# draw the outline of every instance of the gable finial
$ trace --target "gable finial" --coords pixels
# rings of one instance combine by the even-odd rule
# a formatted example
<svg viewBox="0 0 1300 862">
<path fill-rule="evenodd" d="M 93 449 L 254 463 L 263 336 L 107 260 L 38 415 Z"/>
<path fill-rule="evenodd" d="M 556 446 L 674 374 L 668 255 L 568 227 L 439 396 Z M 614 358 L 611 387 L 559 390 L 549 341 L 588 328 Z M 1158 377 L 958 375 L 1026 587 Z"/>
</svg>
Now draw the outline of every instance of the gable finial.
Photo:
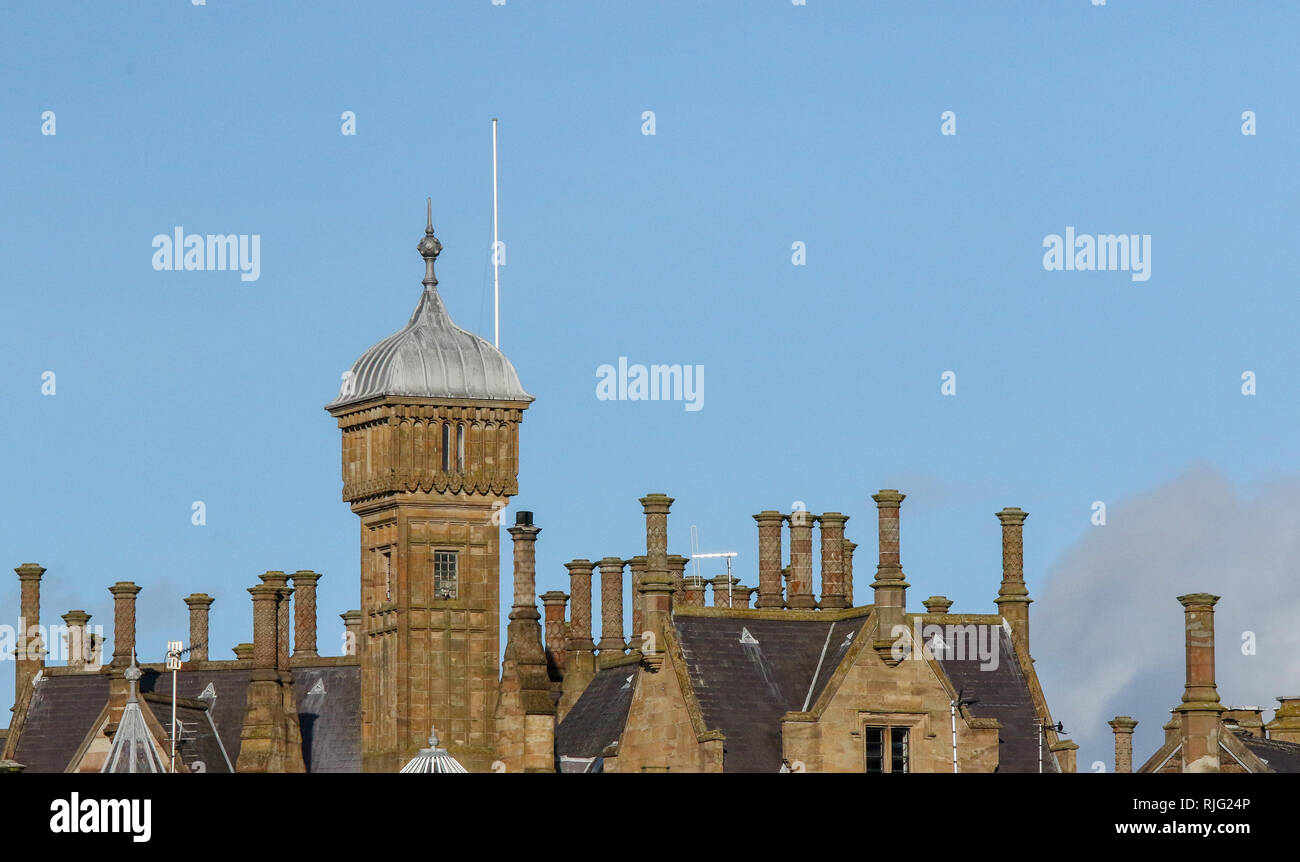
<svg viewBox="0 0 1300 862">
<path fill-rule="evenodd" d="M 434 262 L 442 250 L 442 244 L 434 235 L 434 229 L 432 223 L 432 209 L 430 196 L 427 200 L 427 224 L 425 234 L 416 247 L 426 262 L 426 272 L 422 283 L 429 287 L 436 286 L 438 282 L 434 271 Z"/>
</svg>

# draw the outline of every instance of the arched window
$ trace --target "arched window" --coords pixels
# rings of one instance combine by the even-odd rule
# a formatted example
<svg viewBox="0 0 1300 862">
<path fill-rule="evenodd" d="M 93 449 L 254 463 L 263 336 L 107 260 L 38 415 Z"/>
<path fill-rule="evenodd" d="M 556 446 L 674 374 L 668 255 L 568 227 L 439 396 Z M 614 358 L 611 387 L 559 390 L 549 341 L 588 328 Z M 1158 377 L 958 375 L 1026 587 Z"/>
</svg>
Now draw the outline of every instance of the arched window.
<svg viewBox="0 0 1300 862">
<path fill-rule="evenodd" d="M 441 468 L 443 472 L 449 471 L 450 447 L 450 423 L 444 422 L 442 426 L 441 457 Z"/>
<path fill-rule="evenodd" d="M 463 423 L 457 425 L 457 468 L 458 472 L 464 472 L 465 468 L 465 428 Z"/>
</svg>

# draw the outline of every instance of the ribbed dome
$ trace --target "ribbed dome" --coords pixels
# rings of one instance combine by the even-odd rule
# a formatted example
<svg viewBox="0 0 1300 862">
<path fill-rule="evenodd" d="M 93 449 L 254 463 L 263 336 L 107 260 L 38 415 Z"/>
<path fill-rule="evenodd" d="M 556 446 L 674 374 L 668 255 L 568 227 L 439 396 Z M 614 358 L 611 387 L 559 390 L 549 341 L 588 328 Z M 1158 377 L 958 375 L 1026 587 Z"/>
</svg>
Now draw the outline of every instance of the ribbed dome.
<svg viewBox="0 0 1300 862">
<path fill-rule="evenodd" d="M 407 396 L 483 400 L 532 401 L 534 397 L 523 389 L 515 370 L 507 358 L 489 342 L 456 326 L 450 318 L 436 289 L 437 280 L 433 273 L 433 261 L 441 251 L 441 243 L 433 236 L 432 221 L 418 247 L 426 262 L 425 290 L 407 326 L 371 347 L 358 359 L 344 379 L 339 395 L 326 409 L 331 409 L 379 396 Z"/>
</svg>

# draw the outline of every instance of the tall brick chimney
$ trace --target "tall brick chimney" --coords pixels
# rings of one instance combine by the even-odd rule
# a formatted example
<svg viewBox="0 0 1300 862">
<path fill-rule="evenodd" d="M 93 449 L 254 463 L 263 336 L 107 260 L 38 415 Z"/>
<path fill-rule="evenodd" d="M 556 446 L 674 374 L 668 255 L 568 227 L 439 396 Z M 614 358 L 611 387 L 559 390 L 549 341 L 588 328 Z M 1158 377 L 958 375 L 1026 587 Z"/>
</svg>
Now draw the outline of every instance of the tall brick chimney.
<svg viewBox="0 0 1300 862">
<path fill-rule="evenodd" d="M 782 592 L 782 529 L 785 518 L 781 513 L 771 510 L 766 510 L 752 516 L 758 525 L 758 560 L 759 580 L 757 608 L 784 608 Z"/>
<path fill-rule="evenodd" d="M 351 656 L 359 655 L 361 647 L 360 643 L 362 614 L 358 608 L 341 613 L 340 617 L 344 623 L 346 636 L 344 655 Z"/>
<path fill-rule="evenodd" d="M 513 542 L 514 582 L 513 608 L 510 612 L 495 717 L 498 759 L 505 763 L 507 771 L 553 771 L 555 718 L 556 710 L 552 697 L 539 612 L 536 606 L 536 580 L 535 547 L 540 528 L 534 525 L 532 511 L 516 512 L 516 524 L 508 529 Z"/>
<path fill-rule="evenodd" d="M 40 634 L 40 581 L 46 569 L 35 563 L 25 563 L 14 569 L 20 581 L 20 596 L 18 640 L 15 651 L 15 698 L 20 697 L 31 684 L 32 680 L 44 667 L 46 649 Z"/>
<path fill-rule="evenodd" d="M 292 576 L 294 595 L 294 613 L 295 621 L 293 658 L 318 658 L 317 639 L 317 586 L 321 575 L 310 570 L 297 570 Z"/>
<path fill-rule="evenodd" d="M 287 587 L 287 577 L 283 572 L 269 571 L 260 576 L 263 583 L 248 589 L 253 601 L 253 621 L 254 637 L 252 661 L 241 733 L 241 748 L 236 764 L 236 772 L 271 773 L 305 773 L 301 735 L 289 668 L 288 639 L 288 602 L 293 590 Z"/>
<path fill-rule="evenodd" d="M 1029 605 L 1032 601 L 1024 581 L 1023 560 L 1023 523 L 1029 514 L 1018 508 L 1005 508 L 996 514 L 1002 526 L 1002 546 L 1003 568 L 1001 585 L 995 602 L 1001 615 L 1011 626 L 1013 641 L 1027 659 L 1029 655 Z"/>
<path fill-rule="evenodd" d="M 667 518 L 674 499 L 663 494 L 657 493 L 640 498 L 646 523 L 646 565 L 639 584 L 643 610 L 643 629 L 655 635 L 654 647 L 642 640 L 642 632 L 635 632 L 634 636 L 647 666 L 656 672 L 663 662 L 662 644 L 664 633 L 670 622 L 676 586 L 667 551 Z"/>
<path fill-rule="evenodd" d="M 850 603 L 846 595 L 843 554 L 844 548 L 844 528 L 849 517 L 837 512 L 826 512 L 819 517 L 821 538 L 822 591 L 821 608 L 840 608 L 849 607 Z"/>
<path fill-rule="evenodd" d="M 712 587 L 713 606 L 721 608 L 735 607 L 734 603 L 737 597 L 733 586 L 739 583 L 739 579 L 725 574 L 721 574 L 716 576 L 709 581 Z"/>
<path fill-rule="evenodd" d="M 135 651 L 136 623 L 136 596 L 142 589 L 132 582 L 121 581 L 108 588 L 114 599 L 114 622 L 112 667 L 118 675 L 131 665 Z M 127 693 L 124 685 L 123 690 L 124 699 Z"/>
<path fill-rule="evenodd" d="M 682 597 L 682 605 L 687 606 L 701 607 L 705 606 L 707 580 L 698 575 L 690 575 L 683 578 Z"/>
<path fill-rule="evenodd" d="M 645 629 L 643 599 L 639 589 L 640 583 L 646 572 L 647 560 L 646 555 L 640 555 L 627 560 L 632 598 L 632 628 L 629 639 L 629 648 L 634 650 L 639 648 L 642 633 Z"/>
<path fill-rule="evenodd" d="M 559 706 L 559 717 L 563 718 L 596 673 L 595 646 L 592 635 L 592 575 L 594 564 L 585 559 L 576 559 L 565 564 L 570 576 L 570 621 L 568 631 L 566 664 L 564 669 L 563 692 Z"/>
<path fill-rule="evenodd" d="M 1278 696 L 1279 706 L 1275 712 L 1274 717 L 1266 726 L 1268 733 L 1268 738 L 1285 742 L 1300 743 L 1300 695 Z"/>
<path fill-rule="evenodd" d="M 67 665 L 70 670 L 82 671 L 93 656 L 93 646 L 88 635 L 88 625 L 91 615 L 82 610 L 70 610 L 62 616 L 66 631 L 67 653 Z"/>
<path fill-rule="evenodd" d="M 815 517 L 804 510 L 793 510 L 789 517 L 790 531 L 790 574 L 788 606 L 793 609 L 809 609 L 818 607 L 813 587 L 812 534 Z"/>
<path fill-rule="evenodd" d="M 877 640 L 892 642 L 894 628 L 904 624 L 904 616 L 906 609 L 906 589 L 909 585 L 905 580 L 900 561 L 900 533 L 899 524 L 901 503 L 906 496 L 893 489 L 882 489 L 872 497 L 878 508 L 879 562 L 875 580 L 872 585 L 876 610 L 879 621 Z"/>
<path fill-rule="evenodd" d="M 843 544 L 843 565 L 845 589 L 845 596 L 851 607 L 855 600 L 853 576 L 853 560 L 854 552 L 859 545 L 846 539 Z"/>
<path fill-rule="evenodd" d="M 615 659 L 620 659 L 625 655 L 626 645 L 623 635 L 623 569 L 626 561 L 617 557 L 606 557 L 597 562 L 601 572 L 601 639 L 597 645 L 600 652 L 600 662 L 603 664 Z"/>
<path fill-rule="evenodd" d="M 690 560 L 687 557 L 673 554 L 668 556 L 669 570 L 672 576 L 674 587 L 674 604 L 680 599 L 683 587 L 685 569 Z"/>
<path fill-rule="evenodd" d="M 275 666 L 279 671 L 288 672 L 290 664 L 290 626 L 291 598 L 293 591 L 288 585 L 289 576 L 285 572 L 277 570 L 270 570 L 259 576 L 263 584 L 275 587 L 279 592 L 276 597 L 275 605 L 276 615 L 275 627 L 276 641 L 276 653 Z"/>
<path fill-rule="evenodd" d="M 1138 722 L 1129 716 L 1117 716 L 1108 723 L 1114 734 L 1114 769 L 1116 773 L 1131 773 L 1133 769 L 1132 754 L 1132 742 L 1133 734 Z"/>
<path fill-rule="evenodd" d="M 540 595 L 543 606 L 544 631 L 548 672 L 553 682 L 561 681 L 567 661 L 568 624 L 566 618 L 569 595 L 559 590 L 552 590 Z"/>
<path fill-rule="evenodd" d="M 1220 597 L 1205 593 L 1194 593 L 1178 597 L 1185 610 L 1186 683 L 1181 705 L 1175 708 L 1181 716 L 1183 772 L 1220 772 L 1220 718 L 1224 708 L 1220 703 L 1215 677 L 1214 607 Z"/>
<path fill-rule="evenodd" d="M 119 723 L 129 695 L 129 686 L 124 674 L 133 661 L 135 652 L 136 620 L 136 596 L 142 588 L 131 582 L 121 581 L 107 588 L 114 597 L 113 655 L 110 665 L 109 704 L 110 714 L 106 730 L 111 736 Z"/>
<path fill-rule="evenodd" d="M 189 657 L 191 661 L 200 662 L 209 660 L 209 609 L 215 599 L 207 594 L 199 593 L 194 593 L 184 599 L 189 611 Z"/>
</svg>

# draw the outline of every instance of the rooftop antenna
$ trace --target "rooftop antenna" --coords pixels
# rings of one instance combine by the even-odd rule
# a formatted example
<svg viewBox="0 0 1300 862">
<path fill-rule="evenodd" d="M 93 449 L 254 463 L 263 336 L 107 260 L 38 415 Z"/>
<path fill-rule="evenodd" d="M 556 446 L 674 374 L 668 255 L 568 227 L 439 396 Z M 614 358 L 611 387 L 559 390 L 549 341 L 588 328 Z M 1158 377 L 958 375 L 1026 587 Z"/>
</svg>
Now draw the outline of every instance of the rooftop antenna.
<svg viewBox="0 0 1300 862">
<path fill-rule="evenodd" d="M 498 122 L 497 118 L 492 118 L 493 162 L 493 242 L 492 251 L 494 274 L 494 346 L 499 349 L 499 275 L 500 247 L 498 235 L 498 181 L 497 158 L 497 136 Z"/>
<path fill-rule="evenodd" d="M 698 560 L 695 559 L 699 549 L 698 534 L 698 529 L 697 525 L 691 525 L 691 541 L 692 559 L 694 562 L 694 572 L 696 577 L 699 577 L 700 573 Z"/>
<path fill-rule="evenodd" d="M 175 771 L 177 724 L 176 710 L 177 690 L 177 672 L 181 667 L 184 655 L 190 652 L 196 645 L 185 647 L 182 641 L 168 641 L 167 646 L 165 669 L 172 671 L 172 688 L 170 746 L 170 770 L 174 775 Z"/>
<path fill-rule="evenodd" d="M 727 597 L 727 608 L 733 607 L 732 572 L 732 558 L 738 556 L 738 552 L 719 552 L 717 553 L 692 553 L 692 559 L 696 561 L 697 571 L 698 572 L 698 559 L 722 558 L 726 558 L 728 594 Z"/>
</svg>

